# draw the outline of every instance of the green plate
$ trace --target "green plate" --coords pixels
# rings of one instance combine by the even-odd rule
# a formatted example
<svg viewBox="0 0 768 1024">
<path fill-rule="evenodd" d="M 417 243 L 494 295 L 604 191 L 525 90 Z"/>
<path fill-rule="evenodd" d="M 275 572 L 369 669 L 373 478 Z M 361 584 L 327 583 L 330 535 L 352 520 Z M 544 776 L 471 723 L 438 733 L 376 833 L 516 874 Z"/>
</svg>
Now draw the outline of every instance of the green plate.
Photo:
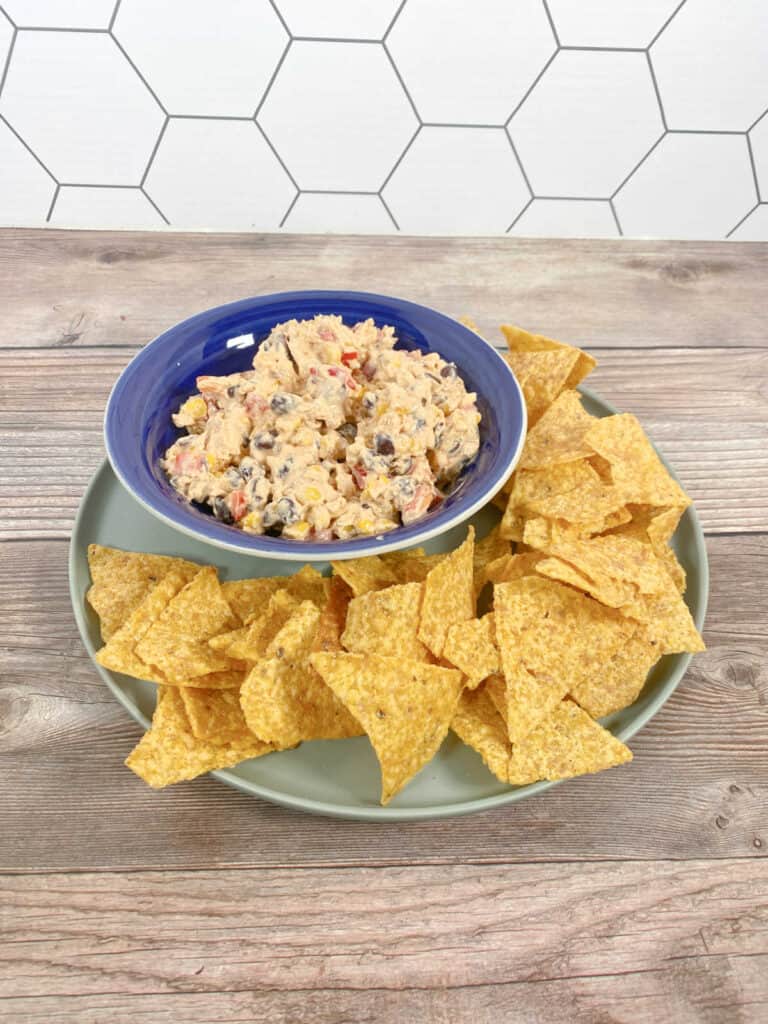
<svg viewBox="0 0 768 1024">
<path fill-rule="evenodd" d="M 450 733 L 435 758 L 385 807 L 379 806 L 380 776 L 376 758 L 367 738 L 305 743 L 293 750 L 271 754 L 212 774 L 234 788 L 285 806 L 322 814 L 367 821 L 421 820 L 482 811 L 528 797 L 555 784 L 543 782 L 515 788 L 499 783 L 484 766 L 480 756 Z M 84 643 L 91 657 L 101 644 L 97 618 L 84 599 L 90 582 L 86 548 L 91 542 L 125 549 L 174 555 L 217 566 L 222 579 L 291 574 L 298 564 L 250 557 L 203 544 L 172 529 L 150 515 L 121 487 L 106 460 L 92 479 L 82 501 L 74 527 L 70 551 L 70 589 L 75 616 Z M 635 704 L 605 719 L 604 724 L 624 742 L 638 731 L 664 704 L 683 677 L 692 656 L 680 654 L 665 657 L 652 669 L 644 689 Z M 702 629 L 708 594 L 708 566 L 702 530 L 692 507 L 683 516 L 672 544 L 689 578 L 686 599 L 698 628 Z M 107 685 L 137 723 L 147 728 L 154 708 L 156 686 L 95 666 Z M 466 523 L 424 545 L 433 552 L 455 547 L 465 535 Z M 480 537 L 498 520 L 498 512 L 490 506 L 472 518 Z M 597 416 L 608 415 L 616 411 L 592 393 L 584 390 L 585 408 Z"/>
</svg>

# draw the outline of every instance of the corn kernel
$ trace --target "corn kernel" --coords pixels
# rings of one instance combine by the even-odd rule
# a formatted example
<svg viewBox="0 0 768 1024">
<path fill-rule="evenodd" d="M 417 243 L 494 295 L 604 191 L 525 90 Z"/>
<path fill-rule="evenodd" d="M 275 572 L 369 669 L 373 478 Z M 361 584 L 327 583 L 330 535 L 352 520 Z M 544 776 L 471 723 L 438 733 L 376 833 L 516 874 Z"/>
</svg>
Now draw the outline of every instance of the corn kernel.
<svg viewBox="0 0 768 1024">
<path fill-rule="evenodd" d="M 285 536 L 293 538 L 302 538 L 310 531 L 310 524 L 306 521 L 302 520 L 285 527 L 283 533 Z"/>
<path fill-rule="evenodd" d="M 261 524 L 261 517 L 259 513 L 255 512 L 249 512 L 241 521 L 241 525 L 244 530 L 255 532 L 259 531 Z"/>
<path fill-rule="evenodd" d="M 312 503 L 319 502 L 322 497 L 321 493 L 316 487 L 306 487 L 302 494 L 302 499 L 304 503 Z"/>
<path fill-rule="evenodd" d="M 357 529 L 362 533 L 370 533 L 374 532 L 375 526 L 373 521 L 369 519 L 360 519 L 357 524 Z"/>
<path fill-rule="evenodd" d="M 211 453 L 206 453 L 206 456 L 205 456 L 208 467 L 213 470 L 217 468 L 217 460 L 215 456 Z"/>
<path fill-rule="evenodd" d="M 200 396 L 192 396 L 183 404 L 179 412 L 197 419 L 204 417 L 207 413 L 207 405 L 204 399 Z"/>
</svg>

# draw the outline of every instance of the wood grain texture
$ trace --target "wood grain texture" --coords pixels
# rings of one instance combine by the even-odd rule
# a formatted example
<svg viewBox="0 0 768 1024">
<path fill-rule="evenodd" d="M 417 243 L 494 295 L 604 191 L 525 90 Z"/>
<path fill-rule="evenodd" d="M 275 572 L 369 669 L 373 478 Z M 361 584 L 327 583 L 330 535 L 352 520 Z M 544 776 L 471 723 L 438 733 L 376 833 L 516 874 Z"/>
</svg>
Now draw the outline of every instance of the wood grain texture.
<svg viewBox="0 0 768 1024">
<path fill-rule="evenodd" d="M 631 766 L 564 784 L 532 799 L 482 815 L 439 822 L 377 825 L 327 820 L 281 809 L 235 792 L 208 777 L 153 793 L 121 764 L 141 732 L 102 683 L 80 643 L 69 606 L 65 542 L 6 544 L 0 584 L 0 649 L 4 668 L 0 682 L 0 768 L 2 773 L 3 827 L 0 831 L 0 871 L 161 867 L 204 867 L 211 864 L 269 865 L 455 863 L 463 860 L 520 862 L 616 859 L 762 858 L 768 872 L 768 664 L 765 657 L 768 620 L 768 537 L 711 537 L 712 594 L 705 632 L 708 650 L 697 658 L 669 704 L 630 742 L 636 757 Z"/>
<path fill-rule="evenodd" d="M 429 304 L 454 316 L 472 314 L 483 331 L 497 333 L 499 322 L 508 321 L 589 347 L 722 346 L 766 346 L 762 297 L 768 268 L 768 244 L 761 243 L 489 238 L 440 238 L 182 234 L 113 232 L 31 231 L 0 230 L 0 335 L 9 346 L 141 345 L 172 324 L 206 307 L 252 295 L 301 288 L 360 289 L 396 295 Z"/>
<path fill-rule="evenodd" d="M 670 461 L 697 505 L 706 531 L 763 531 L 768 524 L 768 349 L 711 349 L 600 351 L 599 365 L 588 384 L 622 411 L 634 411 Z M 111 386 L 132 355 L 134 350 L 77 348 L 69 350 L 0 350 L 0 538 L 68 537 L 74 515 L 88 480 L 103 457 L 102 429 L 103 411 Z M 30 472 L 30 466 L 45 466 L 46 486 L 41 489 L 39 474 Z"/>
<path fill-rule="evenodd" d="M 429 868 L 226 871 L 31 876 L 0 879 L 0 897 L 7 939 L 0 964 L 0 1007 L 14 1022 L 68 1019 L 83 1021 L 243 1020 L 309 1022 L 416 1021 L 625 1022 L 759 1022 L 768 1010 L 768 877 L 761 862 L 695 860 L 683 865 L 668 862 L 565 864 L 555 873 L 545 865 L 458 865 L 435 872 Z"/>
<path fill-rule="evenodd" d="M 0 1022 L 11 1024 L 175 1024 L 179 1021 L 314 1024 L 500 1024 L 763 1024 L 768 1016 L 768 354 L 764 316 L 768 244 L 155 234 L 0 230 L 0 908 Z M 638 414 L 695 499 L 709 536 L 713 588 L 705 635 L 708 645 L 667 705 L 632 741 L 634 763 L 483 815 L 437 822 L 378 825 L 324 819 L 283 810 L 204 778 L 154 794 L 121 765 L 140 733 L 97 675 L 77 635 L 68 598 L 66 540 L 80 495 L 102 456 L 101 419 L 108 390 L 135 350 L 166 327 L 204 307 L 258 293 L 304 287 L 357 288 L 403 295 L 458 315 L 471 314 L 489 339 L 504 319 L 599 351 L 600 365 L 589 385 L 618 407 Z"/>
</svg>

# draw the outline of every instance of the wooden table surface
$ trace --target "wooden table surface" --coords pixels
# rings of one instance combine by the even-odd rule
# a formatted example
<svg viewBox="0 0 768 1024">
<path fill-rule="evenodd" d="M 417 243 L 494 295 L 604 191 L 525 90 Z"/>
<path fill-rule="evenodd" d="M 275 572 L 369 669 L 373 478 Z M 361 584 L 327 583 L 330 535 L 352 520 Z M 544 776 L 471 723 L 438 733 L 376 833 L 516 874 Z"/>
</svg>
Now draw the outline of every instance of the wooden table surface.
<svg viewBox="0 0 768 1024">
<path fill-rule="evenodd" d="M 328 1022 L 434 1022 L 583 1024 L 749 1024 L 768 1021 L 768 244 L 736 243 L 231 236 L 2 230 L 0 234 L 0 929 L 0 1020 L 11 1022 Z M 408 296 L 456 315 L 471 314 L 489 337 L 503 319 L 585 346 L 601 360 L 589 385 L 619 408 L 636 413 L 673 463 L 701 513 L 711 562 L 712 590 L 702 653 L 664 709 L 632 742 L 636 760 L 628 768 L 567 783 L 534 798 L 482 815 L 438 822 L 374 825 L 310 817 L 251 799 L 205 777 L 155 794 L 121 765 L 140 732 L 99 679 L 77 635 L 67 592 L 67 539 L 80 496 L 103 455 L 101 421 L 109 387 L 137 349 L 165 327 L 202 308 L 251 294 L 302 287 L 350 287 Z"/>
</svg>

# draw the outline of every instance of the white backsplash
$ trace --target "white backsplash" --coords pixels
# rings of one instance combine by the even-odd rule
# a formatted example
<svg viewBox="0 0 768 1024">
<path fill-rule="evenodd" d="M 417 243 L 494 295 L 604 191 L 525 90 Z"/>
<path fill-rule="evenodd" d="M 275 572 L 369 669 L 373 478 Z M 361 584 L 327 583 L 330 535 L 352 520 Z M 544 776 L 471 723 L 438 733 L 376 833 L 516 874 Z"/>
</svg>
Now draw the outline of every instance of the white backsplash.
<svg viewBox="0 0 768 1024">
<path fill-rule="evenodd" d="M 755 0 L 421 0 L 0 0 L 0 225 L 88 228 L 565 236 L 768 239 L 768 2 Z"/>
</svg>

